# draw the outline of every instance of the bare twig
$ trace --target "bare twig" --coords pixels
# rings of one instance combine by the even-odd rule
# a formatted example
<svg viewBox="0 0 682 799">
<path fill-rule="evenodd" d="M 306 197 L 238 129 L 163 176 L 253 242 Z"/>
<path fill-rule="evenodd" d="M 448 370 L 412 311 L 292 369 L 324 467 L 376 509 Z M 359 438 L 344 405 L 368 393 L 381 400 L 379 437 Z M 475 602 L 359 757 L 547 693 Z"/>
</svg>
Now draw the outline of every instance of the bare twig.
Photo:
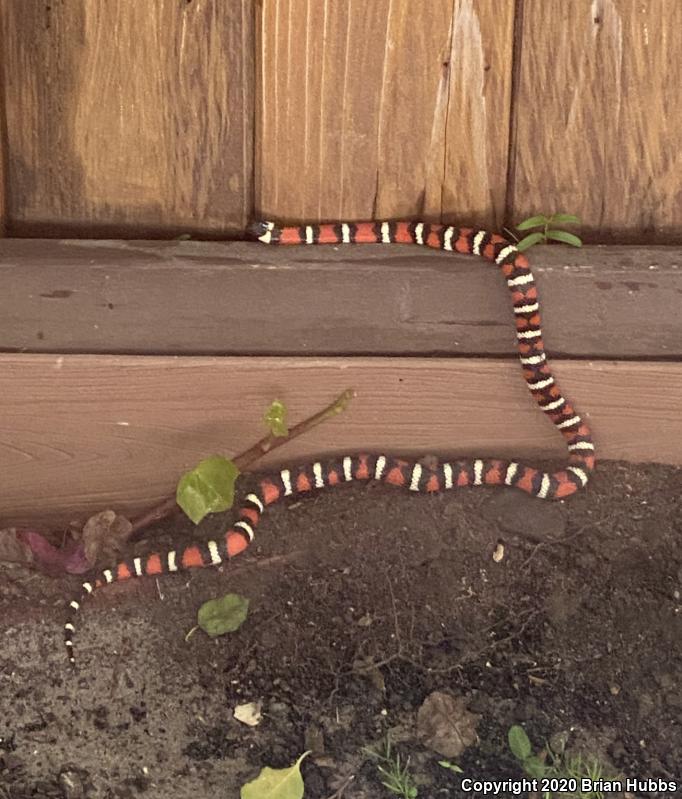
<svg viewBox="0 0 682 799">
<path fill-rule="evenodd" d="M 550 540 L 542 541 L 535 545 L 531 553 L 522 565 L 522 568 L 526 568 L 530 562 L 540 549 L 560 545 L 566 544 L 580 537 L 593 528 L 598 527 L 607 521 L 612 520 L 614 516 L 605 516 L 595 521 L 591 521 L 583 525 L 576 531 L 569 535 Z"/>
<path fill-rule="evenodd" d="M 396 642 L 396 651 L 377 661 L 372 661 L 363 666 L 354 666 L 349 669 L 342 672 L 344 674 L 367 674 L 376 671 L 398 659 L 409 660 L 403 657 L 403 645 L 400 628 L 396 599 L 392 583 L 386 572 L 385 577 L 390 594 L 393 614 L 394 628 L 394 634 Z"/>
<path fill-rule="evenodd" d="M 356 775 L 350 774 L 343 783 L 334 793 L 330 795 L 327 799 L 342 799 L 345 790 L 348 786 L 354 779 Z"/>
<path fill-rule="evenodd" d="M 294 426 L 286 437 L 278 437 L 271 434 L 267 435 L 253 446 L 233 459 L 236 466 L 242 471 L 246 471 L 248 466 L 270 451 L 302 435 L 323 422 L 343 412 L 356 393 L 352 390 L 347 388 L 333 403 L 314 415 Z"/>
<path fill-rule="evenodd" d="M 266 568 L 272 566 L 278 566 L 287 565 L 293 563 L 305 554 L 305 550 L 292 550 L 286 554 L 276 555 L 266 558 L 242 558 L 239 565 L 230 566 L 230 574 L 233 576 L 251 568 Z"/>
<path fill-rule="evenodd" d="M 391 600 L 394 622 L 394 630 L 399 654 L 402 650 L 402 645 L 396 599 L 392 584 L 388 574 L 384 574 L 388 585 Z"/>
<path fill-rule="evenodd" d="M 253 446 L 233 458 L 233 462 L 241 472 L 247 471 L 250 466 L 265 454 L 277 448 L 306 433 L 313 428 L 325 421 L 344 411 L 350 401 L 356 395 L 353 390 L 347 389 L 331 404 L 322 410 L 291 428 L 287 436 L 275 436 L 271 433 L 263 438 Z M 132 521 L 131 539 L 138 532 L 154 523 L 170 516 L 179 510 L 175 495 L 166 498 L 160 503 Z"/>
<path fill-rule="evenodd" d="M 456 663 L 450 666 L 440 668 L 428 667 L 413 658 L 409 658 L 397 653 L 402 661 L 410 664 L 432 675 L 447 674 L 462 669 L 464 666 L 481 658 L 489 652 L 522 636 L 526 629 L 533 620 L 539 614 L 540 610 L 529 610 L 524 621 L 521 625 L 518 630 L 503 638 L 497 639 L 486 645 L 482 648 L 474 652 L 467 654 Z M 484 633 L 490 633 L 500 624 L 498 623 L 486 629 Z"/>
</svg>

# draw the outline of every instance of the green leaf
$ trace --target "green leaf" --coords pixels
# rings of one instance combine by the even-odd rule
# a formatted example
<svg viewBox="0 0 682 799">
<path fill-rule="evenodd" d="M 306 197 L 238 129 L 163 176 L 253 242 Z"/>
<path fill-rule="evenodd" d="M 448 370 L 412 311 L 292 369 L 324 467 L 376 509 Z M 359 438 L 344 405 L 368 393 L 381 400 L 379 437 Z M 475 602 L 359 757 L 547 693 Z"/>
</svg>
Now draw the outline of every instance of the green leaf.
<svg viewBox="0 0 682 799">
<path fill-rule="evenodd" d="M 550 220 L 544 215 L 535 215 L 537 216 L 530 217 L 524 220 L 516 226 L 516 230 L 523 231 L 544 225 Z"/>
<path fill-rule="evenodd" d="M 551 229 L 547 231 L 546 235 L 548 239 L 550 239 L 566 243 L 576 247 L 581 247 L 582 243 L 581 239 L 571 233 L 564 231 Z"/>
<path fill-rule="evenodd" d="M 545 241 L 545 237 L 543 233 L 535 232 L 523 238 L 516 246 L 518 251 L 522 252 L 539 243 Z"/>
<path fill-rule="evenodd" d="M 177 487 L 176 496 L 177 503 L 191 520 L 197 525 L 207 514 L 227 510 L 232 506 L 234 498 L 234 484 L 240 472 L 237 466 L 231 461 L 221 456 L 215 456 L 202 461 L 192 470 L 183 475 L 180 479 Z"/>
<path fill-rule="evenodd" d="M 532 746 L 527 734 L 521 726 L 517 725 L 512 725 L 508 732 L 508 741 L 511 752 L 520 760 L 524 761 L 532 755 Z"/>
<path fill-rule="evenodd" d="M 553 214 L 548 221 L 553 224 L 581 224 L 580 218 L 574 215 L 570 214 L 559 213 L 557 214 Z"/>
<path fill-rule="evenodd" d="M 256 779 L 246 784 L 241 788 L 240 795 L 241 799 L 303 799 L 304 793 L 304 783 L 300 771 L 300 764 L 309 752 L 305 752 L 291 767 L 283 769 L 275 769 L 264 767 Z"/>
<path fill-rule="evenodd" d="M 277 437 L 284 437 L 288 435 L 288 428 L 286 420 L 287 412 L 286 406 L 280 400 L 274 400 L 265 414 L 264 421 L 270 430 L 271 434 Z"/>
<path fill-rule="evenodd" d="M 210 637 L 216 637 L 237 630 L 243 623 L 248 615 L 249 599 L 236 594 L 228 594 L 223 597 L 207 601 L 200 608 L 198 612 L 198 624 Z"/>
<path fill-rule="evenodd" d="M 547 772 L 547 768 L 544 762 L 538 757 L 534 755 L 523 760 L 523 767 L 525 772 L 531 777 L 540 779 L 545 776 Z"/>
</svg>

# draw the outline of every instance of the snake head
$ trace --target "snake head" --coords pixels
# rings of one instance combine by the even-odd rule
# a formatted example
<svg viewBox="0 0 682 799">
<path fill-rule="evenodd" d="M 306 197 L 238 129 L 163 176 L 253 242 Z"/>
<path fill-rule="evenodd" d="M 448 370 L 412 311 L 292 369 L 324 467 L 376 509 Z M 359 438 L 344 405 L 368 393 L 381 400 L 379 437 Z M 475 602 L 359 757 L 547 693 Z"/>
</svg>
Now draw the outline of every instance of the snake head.
<svg viewBox="0 0 682 799">
<path fill-rule="evenodd" d="M 266 243 L 276 243 L 279 238 L 279 231 L 274 222 L 268 221 L 257 221 L 250 224 L 247 228 L 246 234 L 249 239 L 257 240 Z"/>
</svg>

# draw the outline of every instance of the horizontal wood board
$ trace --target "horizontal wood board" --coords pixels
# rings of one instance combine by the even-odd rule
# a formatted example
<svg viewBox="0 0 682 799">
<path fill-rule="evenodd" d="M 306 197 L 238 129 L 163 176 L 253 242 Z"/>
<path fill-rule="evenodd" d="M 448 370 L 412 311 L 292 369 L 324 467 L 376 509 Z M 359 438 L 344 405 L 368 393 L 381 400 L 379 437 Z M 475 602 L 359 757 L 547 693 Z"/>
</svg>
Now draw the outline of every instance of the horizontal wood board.
<svg viewBox="0 0 682 799">
<path fill-rule="evenodd" d="M 169 235 L 186 232 L 218 236 L 242 229 L 252 208 L 254 59 L 253 0 L 222 2 L 180 2 L 176 0 L 152 0 L 121 2 L 14 0 L 0 3 L 0 28 L 5 36 L 0 51 L 0 72 L 3 76 L 8 138 L 7 211 L 11 234 L 24 236 L 57 235 L 69 229 L 74 235 L 131 237 Z"/>
<path fill-rule="evenodd" d="M 368 354 L 514 356 L 515 338 L 508 292 L 496 267 L 480 259 L 403 246 L 269 248 L 251 243 L 16 240 L 0 240 L 0 347 L 1 351 L 168 354 Z M 674 247 L 583 247 L 539 247 L 529 253 L 541 293 L 545 336 L 550 353 L 567 357 L 682 359 L 682 250 Z"/>
<path fill-rule="evenodd" d="M 265 0 L 257 6 L 256 207 L 260 212 L 293 221 L 418 216 L 434 221 L 444 218 L 482 225 L 501 225 L 504 212 L 512 73 L 514 0 L 432 0 L 423 14 L 412 0 L 374 0 L 370 3 L 321 3 L 308 0 Z"/>
<path fill-rule="evenodd" d="M 124 510 L 139 509 L 171 492 L 179 475 L 202 458 L 219 452 L 230 456 L 250 446 L 261 435 L 263 410 L 275 397 L 287 402 L 292 423 L 322 408 L 344 389 L 353 387 L 358 395 L 345 413 L 264 459 L 266 464 L 361 449 L 420 454 L 428 453 L 563 458 L 565 454 L 559 434 L 533 403 L 516 363 L 496 359 L 300 358 L 254 358 L 0 355 L 0 469 L 4 479 L 0 496 L 0 525 L 34 519 L 64 520 L 111 506 Z M 554 365 L 563 388 L 594 428 L 598 457 L 682 464 L 682 364 L 565 361 Z"/>
</svg>

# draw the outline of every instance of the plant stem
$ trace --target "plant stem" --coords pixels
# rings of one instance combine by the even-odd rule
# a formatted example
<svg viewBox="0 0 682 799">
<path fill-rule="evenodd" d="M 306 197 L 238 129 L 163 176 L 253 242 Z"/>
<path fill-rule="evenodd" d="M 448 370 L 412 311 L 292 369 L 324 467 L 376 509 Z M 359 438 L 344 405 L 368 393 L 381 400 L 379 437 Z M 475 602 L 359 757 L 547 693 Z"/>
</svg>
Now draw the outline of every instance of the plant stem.
<svg viewBox="0 0 682 799">
<path fill-rule="evenodd" d="M 250 448 L 234 458 L 233 461 L 241 471 L 246 471 L 248 466 L 270 451 L 307 432 L 311 429 L 330 418 L 344 411 L 350 401 L 355 395 L 353 390 L 347 389 L 330 405 L 316 414 L 303 421 L 291 428 L 287 436 L 275 436 L 270 433 Z"/>
<path fill-rule="evenodd" d="M 247 471 L 248 467 L 267 453 L 306 433 L 318 425 L 343 412 L 356 393 L 351 389 L 346 389 L 335 401 L 325 408 L 291 428 L 287 436 L 274 436 L 271 432 L 254 445 L 232 459 L 241 472 Z M 133 520 L 130 538 L 143 529 L 160 520 L 169 517 L 179 510 L 176 499 L 174 494 Z"/>
</svg>

